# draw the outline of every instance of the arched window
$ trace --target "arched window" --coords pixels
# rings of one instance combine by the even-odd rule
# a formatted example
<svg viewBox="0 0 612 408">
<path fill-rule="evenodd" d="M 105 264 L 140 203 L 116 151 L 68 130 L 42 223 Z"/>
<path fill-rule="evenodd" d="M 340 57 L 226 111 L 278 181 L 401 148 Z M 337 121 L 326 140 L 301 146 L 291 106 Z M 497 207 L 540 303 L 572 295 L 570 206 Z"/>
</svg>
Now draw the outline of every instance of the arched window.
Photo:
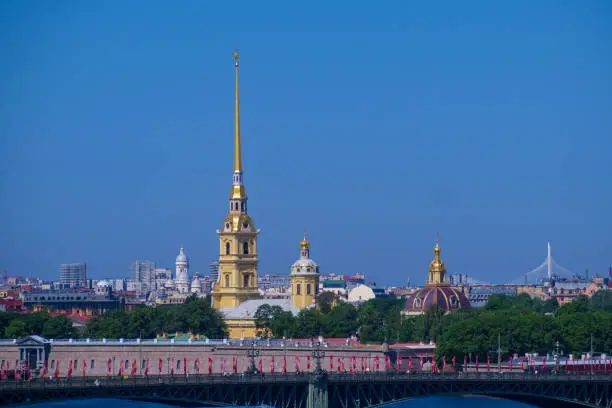
<svg viewBox="0 0 612 408">
<path fill-rule="evenodd" d="M 225 275 L 225 287 L 229 287 L 230 285 L 230 280 L 229 275 Z"/>
<path fill-rule="evenodd" d="M 249 287 L 249 275 L 247 274 L 246 273 L 243 277 L 243 285 L 245 288 Z"/>
<path fill-rule="evenodd" d="M 245 202 L 242 202 L 241 205 L 241 209 L 244 213 L 245 209 Z"/>
<path fill-rule="evenodd" d="M 299 284 L 296 284 L 296 295 L 301 295 L 301 284 L 297 283 Z"/>
<path fill-rule="evenodd" d="M 306 293 L 307 295 L 311 295 L 311 284 L 307 284 L 306 287 Z"/>
<path fill-rule="evenodd" d="M 226 255 L 230 255 L 230 244 L 231 243 L 227 242 L 226 241 L 225 248 Z"/>
<path fill-rule="evenodd" d="M 243 253 L 246 255 L 250 254 L 249 253 L 249 246 L 248 242 L 244 242 L 243 245 Z"/>
</svg>

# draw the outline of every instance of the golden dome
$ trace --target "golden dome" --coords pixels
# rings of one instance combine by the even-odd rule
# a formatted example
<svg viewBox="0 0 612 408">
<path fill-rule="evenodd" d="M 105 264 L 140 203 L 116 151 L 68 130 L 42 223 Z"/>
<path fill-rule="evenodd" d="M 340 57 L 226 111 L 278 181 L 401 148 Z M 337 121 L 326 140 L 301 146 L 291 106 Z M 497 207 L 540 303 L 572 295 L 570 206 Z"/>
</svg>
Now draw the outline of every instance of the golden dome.
<svg viewBox="0 0 612 408">
<path fill-rule="evenodd" d="M 446 283 L 446 267 L 444 263 L 440 258 L 441 250 L 438 239 L 436 240 L 436 244 L 434 248 L 434 258 L 430 264 L 429 269 L 428 284 L 441 284 Z"/>
<path fill-rule="evenodd" d="M 304 237 L 302 241 L 300 242 L 301 250 L 302 248 L 304 250 L 309 249 L 309 242 L 306 238 L 306 233 L 304 233 Z"/>
</svg>

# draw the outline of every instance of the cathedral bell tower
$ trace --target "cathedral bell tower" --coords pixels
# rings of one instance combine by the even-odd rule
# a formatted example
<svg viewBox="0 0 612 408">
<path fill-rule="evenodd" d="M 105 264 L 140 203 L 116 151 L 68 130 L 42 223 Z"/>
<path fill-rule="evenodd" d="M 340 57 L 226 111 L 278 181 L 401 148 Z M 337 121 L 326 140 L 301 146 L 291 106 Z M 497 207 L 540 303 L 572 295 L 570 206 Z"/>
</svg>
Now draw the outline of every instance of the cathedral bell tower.
<svg viewBox="0 0 612 408">
<path fill-rule="evenodd" d="M 212 306 L 217 309 L 234 308 L 247 299 L 259 297 L 257 277 L 258 258 L 257 253 L 257 236 L 259 232 L 255 227 L 252 219 L 247 213 L 247 197 L 245 188 L 243 184 L 243 177 L 240 124 L 239 79 L 239 54 L 234 51 L 235 83 L 235 120 L 234 129 L 233 180 L 229 198 L 229 213 L 225 218 L 221 229 L 217 230 L 220 245 L 219 268 L 218 280 L 214 284 L 212 292 Z"/>
<path fill-rule="evenodd" d="M 291 301 L 294 306 L 300 310 L 315 303 L 319 290 L 319 268 L 317 263 L 310 259 L 310 244 L 304 233 L 304 237 L 300 244 L 300 258 L 292 265 L 290 274 L 291 290 Z"/>
</svg>

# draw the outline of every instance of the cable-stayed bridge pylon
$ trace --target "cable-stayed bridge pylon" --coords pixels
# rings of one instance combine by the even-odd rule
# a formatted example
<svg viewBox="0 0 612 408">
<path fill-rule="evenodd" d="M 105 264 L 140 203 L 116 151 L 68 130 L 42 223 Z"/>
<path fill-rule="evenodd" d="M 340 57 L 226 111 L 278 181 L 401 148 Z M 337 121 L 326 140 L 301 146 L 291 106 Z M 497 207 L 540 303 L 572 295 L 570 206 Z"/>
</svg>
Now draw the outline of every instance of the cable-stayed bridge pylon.
<svg viewBox="0 0 612 408">
<path fill-rule="evenodd" d="M 539 266 L 512 281 L 511 284 L 517 285 L 524 284 L 540 284 L 545 282 L 549 282 L 553 280 L 564 279 L 573 279 L 575 276 L 572 272 L 561 266 L 552 258 L 550 241 L 548 243 L 548 249 L 547 256 Z"/>
</svg>

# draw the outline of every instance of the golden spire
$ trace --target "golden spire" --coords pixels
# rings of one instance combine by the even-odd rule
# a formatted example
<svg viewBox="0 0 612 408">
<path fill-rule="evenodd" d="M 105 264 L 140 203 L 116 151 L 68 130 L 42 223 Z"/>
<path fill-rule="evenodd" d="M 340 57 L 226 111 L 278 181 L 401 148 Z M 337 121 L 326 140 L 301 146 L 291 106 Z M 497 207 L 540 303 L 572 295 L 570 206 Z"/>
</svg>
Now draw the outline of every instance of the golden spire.
<svg viewBox="0 0 612 408">
<path fill-rule="evenodd" d="M 242 173 L 242 159 L 241 148 L 240 125 L 240 112 L 239 89 L 239 59 L 238 48 L 232 54 L 234 58 L 235 62 L 235 124 L 234 147 L 234 172 Z"/>
<path fill-rule="evenodd" d="M 308 250 L 309 248 L 309 241 L 308 241 L 306 236 L 306 232 L 304 232 L 304 236 L 303 239 L 300 244 L 302 250 Z"/>
</svg>

